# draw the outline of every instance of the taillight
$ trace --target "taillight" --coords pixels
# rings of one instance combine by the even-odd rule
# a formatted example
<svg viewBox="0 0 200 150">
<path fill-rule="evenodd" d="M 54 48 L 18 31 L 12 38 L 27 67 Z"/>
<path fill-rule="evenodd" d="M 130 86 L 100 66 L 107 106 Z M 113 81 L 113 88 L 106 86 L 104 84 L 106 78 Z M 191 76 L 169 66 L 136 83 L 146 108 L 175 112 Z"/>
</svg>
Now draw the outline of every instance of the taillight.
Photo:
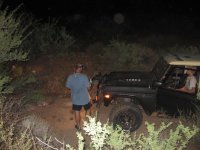
<svg viewBox="0 0 200 150">
<path fill-rule="evenodd" d="M 97 102 L 99 99 L 99 97 L 97 95 L 95 99 L 96 99 Z"/>
<path fill-rule="evenodd" d="M 110 99 L 111 96 L 109 94 L 105 94 L 104 97 L 106 99 Z"/>
</svg>

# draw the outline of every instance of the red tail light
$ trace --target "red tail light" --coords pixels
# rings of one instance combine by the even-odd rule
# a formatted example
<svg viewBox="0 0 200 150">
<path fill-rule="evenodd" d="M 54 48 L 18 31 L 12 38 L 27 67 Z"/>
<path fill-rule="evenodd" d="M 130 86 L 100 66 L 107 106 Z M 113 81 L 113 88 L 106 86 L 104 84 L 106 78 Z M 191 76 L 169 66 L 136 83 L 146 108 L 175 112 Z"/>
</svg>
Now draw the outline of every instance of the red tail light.
<svg viewBox="0 0 200 150">
<path fill-rule="evenodd" d="M 99 97 L 97 95 L 95 99 L 96 99 L 97 102 L 99 99 Z"/>
</svg>

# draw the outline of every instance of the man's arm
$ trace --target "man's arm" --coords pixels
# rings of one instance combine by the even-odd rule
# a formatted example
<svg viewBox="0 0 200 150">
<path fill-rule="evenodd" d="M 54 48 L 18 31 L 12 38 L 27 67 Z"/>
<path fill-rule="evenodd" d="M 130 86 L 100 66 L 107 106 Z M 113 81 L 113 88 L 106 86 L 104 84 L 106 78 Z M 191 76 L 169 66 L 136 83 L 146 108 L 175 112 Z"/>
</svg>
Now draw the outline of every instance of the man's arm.
<svg viewBox="0 0 200 150">
<path fill-rule="evenodd" d="M 184 92 L 188 93 L 193 94 L 196 92 L 196 88 L 194 87 L 193 87 L 190 89 L 189 89 L 184 86 L 185 87 L 183 87 L 179 89 L 175 89 L 178 91 Z"/>
<path fill-rule="evenodd" d="M 88 77 L 86 79 L 86 85 L 89 92 L 92 90 L 92 81 L 91 83 Z"/>
<path fill-rule="evenodd" d="M 70 90 L 71 88 L 70 89 L 71 85 L 70 87 L 71 84 L 70 77 L 68 77 L 66 83 L 65 82 L 65 87 Z"/>
</svg>

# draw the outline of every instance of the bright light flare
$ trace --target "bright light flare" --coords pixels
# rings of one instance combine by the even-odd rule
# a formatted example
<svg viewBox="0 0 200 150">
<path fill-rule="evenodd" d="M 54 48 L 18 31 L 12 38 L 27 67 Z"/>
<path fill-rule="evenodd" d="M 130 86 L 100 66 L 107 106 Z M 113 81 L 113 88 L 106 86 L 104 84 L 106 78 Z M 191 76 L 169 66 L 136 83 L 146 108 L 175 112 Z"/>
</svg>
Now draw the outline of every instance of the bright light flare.
<svg viewBox="0 0 200 150">
<path fill-rule="evenodd" d="M 104 96 L 106 99 L 110 99 L 111 96 L 109 94 L 105 94 Z"/>
</svg>

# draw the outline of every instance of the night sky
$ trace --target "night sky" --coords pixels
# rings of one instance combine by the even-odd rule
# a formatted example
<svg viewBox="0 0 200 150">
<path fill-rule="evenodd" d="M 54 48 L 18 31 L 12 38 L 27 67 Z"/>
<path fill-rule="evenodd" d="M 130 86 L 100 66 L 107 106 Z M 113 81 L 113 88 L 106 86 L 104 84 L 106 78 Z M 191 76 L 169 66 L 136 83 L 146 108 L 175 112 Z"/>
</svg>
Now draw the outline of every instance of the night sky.
<svg viewBox="0 0 200 150">
<path fill-rule="evenodd" d="M 198 4 L 188 0 L 189 1 L 179 0 L 180 1 L 174 0 L 5 0 L 6 5 L 15 6 L 20 4 L 23 3 L 26 10 L 38 16 L 67 16 L 72 14 L 77 13 L 85 14 L 89 16 L 108 15 L 119 12 L 121 13 L 125 13 L 129 15 L 135 15 L 139 14 L 139 15 L 143 14 L 148 15 L 154 15 L 156 16 L 173 14 L 178 15 L 184 15 L 197 16 L 199 11 L 199 6 Z"/>
<path fill-rule="evenodd" d="M 129 23 L 129 25 L 132 29 L 135 28 L 135 30 L 149 30 L 161 32 L 171 32 L 169 28 L 173 28 L 173 32 L 182 32 L 182 31 L 190 33 L 192 32 L 197 35 L 200 33 L 195 31 L 200 31 L 200 5 L 191 0 L 183 1 L 185 0 L 64 0 L 66 1 L 60 0 L 5 0 L 4 6 L 8 6 L 11 8 L 15 8 L 18 4 L 23 4 L 24 11 L 31 15 L 35 18 L 44 19 L 48 20 L 50 18 L 59 18 L 61 21 L 67 18 L 80 18 L 80 16 L 86 18 L 85 22 L 101 19 L 103 17 L 111 17 L 107 20 L 114 18 L 115 14 L 122 14 L 125 19 L 122 23 L 126 24 Z"/>
</svg>

